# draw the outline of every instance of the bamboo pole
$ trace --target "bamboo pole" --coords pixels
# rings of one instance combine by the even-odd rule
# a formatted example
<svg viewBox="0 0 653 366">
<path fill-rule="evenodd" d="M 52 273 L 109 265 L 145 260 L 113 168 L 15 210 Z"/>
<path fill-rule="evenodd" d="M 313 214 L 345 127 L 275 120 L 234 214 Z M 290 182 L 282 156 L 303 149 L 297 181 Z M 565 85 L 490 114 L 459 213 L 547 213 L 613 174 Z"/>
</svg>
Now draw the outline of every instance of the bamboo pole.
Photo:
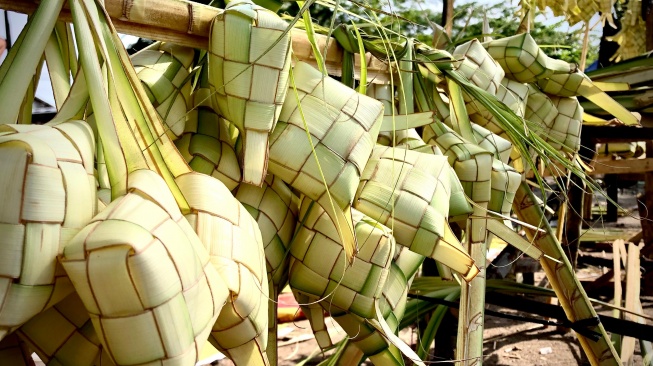
<svg viewBox="0 0 653 366">
<path fill-rule="evenodd" d="M 530 224 L 544 229 L 546 234 L 538 234 L 534 241 L 545 254 L 558 261 L 558 263 L 544 256 L 539 260 L 569 320 L 573 322 L 598 317 L 586 293 L 572 269 L 570 262 L 548 223 L 544 218 L 542 210 L 537 204 L 537 200 L 527 183 L 522 182 L 516 194 L 513 207 L 519 219 Z M 619 356 L 609 339 L 603 326 L 600 322 L 598 325 L 590 325 L 586 327 L 589 331 L 597 332 L 601 337 L 596 342 L 578 333 L 577 335 L 581 345 L 592 365 L 621 365 Z M 527 235 L 531 240 L 535 233 L 527 228 Z"/>
<path fill-rule="evenodd" d="M 202 49 L 207 49 L 210 26 L 214 17 L 224 10 L 197 3 L 193 3 L 182 0 L 104 0 L 105 7 L 113 22 L 118 32 L 146 38 L 175 43 L 184 46 Z M 299 29 L 292 29 L 294 61 L 303 61 L 317 66 L 312 49 L 305 32 Z M 375 83 L 389 83 L 388 64 L 376 58 L 366 53 L 368 80 Z M 341 76 L 342 49 L 334 39 L 329 44 L 326 54 L 325 62 L 328 73 L 333 76 Z M 38 2 L 33 0 L 0 0 L 0 9 L 28 14 L 32 14 L 38 6 Z M 60 19 L 69 22 L 73 21 L 69 10 L 66 6 L 60 15 Z M 328 38 L 323 35 L 316 35 L 320 51 L 324 49 Z M 359 79 L 360 63 L 360 57 L 356 54 L 355 77 Z"/>
</svg>

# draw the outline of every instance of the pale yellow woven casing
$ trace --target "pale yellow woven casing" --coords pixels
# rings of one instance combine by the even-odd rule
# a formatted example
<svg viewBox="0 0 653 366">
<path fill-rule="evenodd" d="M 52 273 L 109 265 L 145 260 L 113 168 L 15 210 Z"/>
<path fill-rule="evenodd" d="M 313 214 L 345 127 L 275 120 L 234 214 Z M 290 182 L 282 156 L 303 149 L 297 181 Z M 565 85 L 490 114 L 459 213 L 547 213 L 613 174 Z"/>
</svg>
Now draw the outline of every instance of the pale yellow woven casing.
<svg viewBox="0 0 653 366">
<path fill-rule="evenodd" d="M 93 161 L 94 137 L 88 125 L 82 122 L 72 121 L 55 127 L 32 125 L 0 125 L 0 200 L 2 207 L 0 214 L 0 227 L 3 232 L 0 247 L 0 339 L 35 315 L 58 302 L 74 290 L 72 286 L 56 259 L 70 239 L 91 220 L 97 209 L 97 203 Z"/>
<path fill-rule="evenodd" d="M 235 196 L 257 222 L 261 235 L 264 248 L 270 296 L 273 301 L 268 303 L 268 343 L 266 351 L 272 364 L 276 364 L 277 357 L 276 353 L 277 343 L 277 297 L 288 283 L 288 264 L 291 256 L 287 252 L 294 234 L 297 221 L 298 208 L 292 192 L 288 186 L 278 178 L 269 174 L 262 186 L 258 187 L 244 183 L 239 186 Z"/>
<path fill-rule="evenodd" d="M 529 95 L 526 109 L 525 118 L 528 122 L 528 126 L 533 132 L 538 134 L 555 149 L 561 149 L 563 141 L 565 141 L 565 136 L 560 134 L 552 133 L 552 128 L 559 113 L 555 105 L 548 96 L 540 91 L 535 87 L 529 85 Z M 566 127 L 560 129 L 566 132 Z"/>
<path fill-rule="evenodd" d="M 472 207 L 467 201 L 463 187 L 452 167 L 449 167 L 450 171 L 450 186 L 451 190 L 449 198 L 449 207 L 448 218 L 449 222 L 464 221 L 472 211 Z M 426 144 L 419 136 L 415 130 L 408 130 L 406 131 L 398 131 L 397 135 L 403 135 L 404 132 L 408 132 L 400 141 L 399 147 L 406 147 L 411 150 L 422 153 L 431 154 L 438 156 L 443 156 L 442 152 L 438 146 Z"/>
<path fill-rule="evenodd" d="M 95 331 L 90 317 L 78 295 L 73 293 L 52 307 L 34 317 L 20 328 L 16 332 L 40 358 L 46 365 L 103 366 L 109 366 L 114 365 L 110 358 L 105 351 Z"/>
<path fill-rule="evenodd" d="M 131 56 L 131 60 L 146 93 L 167 128 L 166 131 L 173 140 L 179 137 L 184 131 L 187 113 L 191 106 L 190 97 L 192 87 L 189 72 L 195 53 L 194 49 L 176 45 L 171 43 L 155 43 L 153 47 L 149 47 Z"/>
<path fill-rule="evenodd" d="M 384 320 L 392 331 L 396 331 L 405 312 L 408 289 L 418 269 L 422 264 L 424 257 L 415 253 L 404 247 L 399 246 L 392 263 L 380 299 L 379 308 Z M 386 337 L 374 327 L 351 313 L 331 314 L 348 334 L 356 334 L 351 340 L 352 345 L 356 347 L 376 365 L 397 364 L 403 364 L 403 357 L 400 350 L 390 343 Z"/>
<path fill-rule="evenodd" d="M 498 62 L 493 59 L 483 46 L 476 38 L 457 47 L 452 54 L 454 58 L 463 60 L 458 64 L 458 70 L 465 76 L 475 85 L 491 94 L 496 95 L 502 80 L 505 74 Z M 469 96 L 465 95 L 466 102 L 468 103 L 472 100 Z"/>
<path fill-rule="evenodd" d="M 500 213 L 504 215 L 509 215 L 513 204 L 516 192 L 522 179 L 522 175 L 513 168 L 506 164 L 498 160 L 494 159 L 492 164 L 491 189 L 491 197 L 488 206 L 489 210 Z"/>
<path fill-rule="evenodd" d="M 539 79 L 548 77 L 559 71 L 565 69 L 568 73 L 571 69 L 571 66 L 559 60 L 550 59 L 541 49 L 529 33 L 524 33 L 491 41 L 483 44 L 492 58 L 498 62 L 505 72 L 506 77 L 522 83 L 532 83 Z"/>
<path fill-rule="evenodd" d="M 397 115 L 397 111 L 394 102 L 394 94 L 393 96 L 394 89 L 391 85 L 379 84 L 372 84 L 368 86 L 367 92 L 367 96 L 371 97 L 383 103 L 385 116 L 392 115 Z M 391 146 L 393 141 L 392 132 L 380 132 L 377 138 L 377 143 L 386 146 Z"/>
<path fill-rule="evenodd" d="M 288 25 L 276 14 L 247 0 L 230 2 L 223 13 L 219 14 L 212 23 L 209 47 L 209 76 L 219 113 L 234 124 L 244 133 L 243 162 L 243 181 L 261 186 L 267 170 L 268 136 L 273 129 L 278 118 L 288 89 L 288 76 L 291 52 L 290 32 L 284 33 Z"/>
<path fill-rule="evenodd" d="M 253 358 L 266 363 L 265 350 L 267 345 L 268 289 L 263 245 L 260 231 L 256 221 L 219 180 L 194 172 L 176 177 L 176 182 L 191 208 L 191 212 L 186 217 L 208 251 L 212 265 L 220 275 L 229 290 L 229 297 L 211 331 L 210 342 L 237 364 L 254 364 Z"/>
<path fill-rule="evenodd" d="M 321 73 L 306 63 L 298 62 L 293 71 L 300 102 L 317 156 L 320 162 L 330 193 L 337 205 L 343 208 L 352 202 L 360 179 L 360 175 L 366 165 L 376 141 L 383 115 L 383 104 L 359 93 L 328 77 L 323 77 Z M 325 185 L 318 170 L 292 85 L 283 107 L 279 122 L 270 139 L 270 153 L 269 168 L 271 172 L 314 201 L 321 201 L 326 194 Z"/>
<path fill-rule="evenodd" d="M 297 231 L 297 238 L 290 249 L 291 259 L 289 273 L 289 281 L 292 289 L 320 299 L 325 298 L 321 305 L 326 309 L 333 307 L 367 318 L 375 317 L 374 303 L 380 296 L 394 252 L 395 243 L 389 229 L 356 210 L 351 210 L 359 246 L 354 264 L 348 268 L 343 248 L 334 223 L 318 204 L 308 199 L 304 199 L 301 204 L 299 218 L 305 224 Z"/>
<path fill-rule="evenodd" d="M 518 117 L 524 117 L 526 102 L 528 95 L 528 85 L 504 78 L 498 86 L 496 96 L 499 101 L 503 103 L 515 113 Z M 490 131 L 507 139 L 507 135 L 494 115 L 476 101 L 472 101 L 466 105 L 470 116 L 470 120 Z"/>
<path fill-rule="evenodd" d="M 199 353 L 228 295 L 228 288 L 210 262 L 208 254 L 202 243 L 180 211 L 174 198 L 162 178 L 151 170 L 137 170 L 129 175 L 128 194 L 115 200 L 74 237 L 63 252 L 62 263 L 91 318 L 95 330 L 108 354 L 117 365 L 138 365 L 150 362 L 159 362 L 191 365 L 198 361 Z"/>
<path fill-rule="evenodd" d="M 508 163 L 513 147 L 512 143 L 508 139 L 505 133 L 499 135 L 488 130 L 474 123 L 472 125 L 473 131 L 478 143 L 478 146 L 490 152 L 494 155 L 494 158 L 503 162 Z"/>
<path fill-rule="evenodd" d="M 354 207 L 376 220 L 391 228 L 397 242 L 415 252 L 435 259 L 452 268 L 466 278 L 472 278 L 477 271 L 472 261 L 459 243 L 443 241 L 448 231 L 448 224 L 446 220 L 449 208 L 449 197 L 451 190 L 450 171 L 445 157 L 397 148 L 377 146 L 363 174 L 358 188 Z"/>
<path fill-rule="evenodd" d="M 266 266 L 269 279 L 275 284 L 275 291 L 280 292 L 287 282 L 287 263 L 290 257 L 285 255 L 295 231 L 297 220 L 298 208 L 293 199 L 293 193 L 285 183 L 273 175 L 269 175 L 261 188 L 247 184 L 240 184 L 235 196 L 257 222 L 260 229 L 265 253 Z"/>
<path fill-rule="evenodd" d="M 334 223 L 323 209 L 317 203 L 305 198 L 301 203 L 299 216 L 304 225 L 300 227 L 290 252 L 292 256 L 289 271 L 289 283 L 299 303 L 314 302 L 319 300 L 320 312 L 311 312 L 311 325 L 315 324 L 316 339 L 321 347 L 329 347 L 332 343 L 324 327 L 323 310 L 333 314 L 350 313 L 365 319 L 372 319 L 376 317 L 375 303 L 380 299 L 382 291 L 394 253 L 395 243 L 389 229 L 356 210 L 352 210 L 353 220 L 359 248 L 354 264 L 347 267 L 347 259 Z"/>
<path fill-rule="evenodd" d="M 238 185 L 242 178 L 240 164 L 234 147 L 237 146 L 239 133 L 235 126 L 219 116 L 215 111 L 211 102 L 210 90 L 206 88 L 200 88 L 193 93 L 194 109 L 189 112 L 183 135 L 175 143 L 181 154 L 194 171 L 210 175 L 220 180 L 228 189 L 233 191 Z"/>
<path fill-rule="evenodd" d="M 550 99 L 556 108 L 558 113 L 553 123 L 550 135 L 563 144 L 562 148 L 565 152 L 573 154 L 578 153 L 580 146 L 580 137 L 582 126 L 583 109 L 576 97 L 563 97 L 549 96 Z"/>
<path fill-rule="evenodd" d="M 445 127 L 445 132 L 438 135 L 437 136 L 431 126 L 427 126 L 424 131 L 424 139 L 430 144 L 434 144 L 440 147 L 443 153 L 447 158 L 449 165 L 452 166 L 468 197 L 477 203 L 489 202 L 490 198 L 490 187 L 492 156 L 490 152 L 464 140 L 451 130 Z"/>
<path fill-rule="evenodd" d="M 551 75 L 550 77 L 544 79 L 538 80 L 537 84 L 541 91 L 547 94 L 564 97 L 571 97 L 580 95 L 579 91 L 583 86 L 583 82 L 590 79 L 584 74 L 580 72 L 575 72 L 577 73 Z"/>
</svg>

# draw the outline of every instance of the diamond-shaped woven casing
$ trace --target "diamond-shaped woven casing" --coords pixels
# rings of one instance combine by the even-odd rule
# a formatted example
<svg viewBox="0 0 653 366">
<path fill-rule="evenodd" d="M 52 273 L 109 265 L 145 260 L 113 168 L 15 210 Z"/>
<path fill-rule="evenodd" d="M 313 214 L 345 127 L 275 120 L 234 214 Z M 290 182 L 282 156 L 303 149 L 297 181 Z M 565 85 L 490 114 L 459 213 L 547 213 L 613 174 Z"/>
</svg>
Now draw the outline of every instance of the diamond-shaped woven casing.
<svg viewBox="0 0 653 366">
<path fill-rule="evenodd" d="M 332 344 L 324 326 L 323 309 L 332 313 L 351 313 L 366 319 L 376 318 L 375 303 L 380 297 L 394 253 L 395 243 L 389 229 L 356 210 L 352 210 L 355 232 L 359 246 L 354 263 L 348 267 L 344 250 L 333 221 L 320 205 L 315 202 L 305 198 L 300 205 L 299 221 L 304 223 L 297 231 L 297 237 L 290 249 L 291 258 L 289 273 L 289 283 L 299 303 L 313 302 L 323 299 L 319 303 L 320 309 L 306 308 L 319 345 L 326 348 Z"/>
<path fill-rule="evenodd" d="M 16 332 L 36 353 L 42 361 L 48 365 L 102 366 L 114 365 L 105 351 L 95 331 L 90 317 L 78 295 L 73 293 L 52 307 L 34 317 L 20 328 Z"/>
<path fill-rule="evenodd" d="M 512 143 L 507 138 L 506 134 L 499 135 L 488 130 L 478 125 L 473 123 L 472 128 L 474 134 L 480 147 L 493 153 L 494 158 L 503 162 L 508 163 L 512 149 Z"/>
<path fill-rule="evenodd" d="M 522 175 L 513 168 L 506 164 L 498 160 L 494 159 L 492 163 L 491 187 L 491 198 L 488 204 L 488 209 L 495 212 L 498 212 L 504 215 L 510 215 L 510 213 L 516 192 L 522 179 Z"/>
<path fill-rule="evenodd" d="M 257 222 L 262 238 L 264 248 L 270 296 L 274 301 L 269 303 L 268 314 L 268 345 L 266 351 L 271 363 L 276 363 L 277 335 L 277 299 L 283 288 L 287 285 L 288 277 L 288 265 L 290 257 L 287 253 L 287 249 L 290 245 L 297 221 L 298 208 L 290 188 L 278 178 L 269 174 L 262 186 L 258 187 L 244 183 L 239 186 L 235 196 Z"/>
<path fill-rule="evenodd" d="M 54 304 L 73 291 L 72 286 L 56 259 L 70 239 L 91 220 L 97 209 L 97 202 L 94 173 L 94 138 L 90 127 L 85 122 L 71 121 L 55 127 L 32 125 L 0 125 L 0 201 L 2 205 L 0 212 L 0 226 L 4 233 L 0 241 L 0 339 L 35 315 Z"/>
<path fill-rule="evenodd" d="M 532 83 L 539 79 L 551 76 L 555 72 L 547 66 L 550 61 L 548 57 L 541 49 L 529 33 L 524 33 L 516 35 L 502 38 L 490 41 L 483 44 L 492 58 L 498 62 L 505 72 L 506 77 L 522 83 Z"/>
<path fill-rule="evenodd" d="M 398 148 L 376 146 L 361 178 L 355 201 L 355 208 L 392 229 L 397 243 L 419 254 L 433 258 L 452 268 L 466 277 L 475 275 L 476 269 L 472 261 L 459 243 L 446 241 L 445 236 L 450 230 L 446 219 L 449 210 L 450 180 L 450 171 L 445 157 Z"/>
<path fill-rule="evenodd" d="M 490 93 L 496 95 L 502 80 L 505 74 L 501 67 L 488 53 L 483 46 L 476 38 L 457 47 L 453 53 L 453 57 L 457 59 L 462 59 L 458 66 L 458 70 L 470 80 L 473 84 Z M 466 102 L 470 101 L 469 97 L 465 96 Z"/>
<path fill-rule="evenodd" d="M 407 291 L 418 269 L 422 264 L 424 257 L 415 253 L 404 247 L 398 247 L 399 249 L 391 265 L 382 293 L 379 305 L 379 309 L 390 330 L 396 331 L 405 312 L 407 296 Z M 360 349 L 375 365 L 396 364 L 400 361 L 404 362 L 400 351 L 393 345 L 374 327 L 351 313 L 332 313 L 333 318 L 339 323 L 348 334 L 354 334 L 351 339 L 352 345 Z"/>
<path fill-rule="evenodd" d="M 268 285 L 262 239 L 257 223 L 254 219 L 221 182 L 205 175 L 193 172 L 176 177 L 176 182 L 192 210 L 186 217 L 209 253 L 211 262 L 226 284 L 229 291 L 229 298 L 213 327 L 210 339 L 211 343 L 224 353 L 237 364 L 247 364 L 248 358 L 253 365 L 255 359 L 267 364 L 265 353 L 267 343 Z"/>
<path fill-rule="evenodd" d="M 436 136 L 431 126 L 427 126 L 424 131 L 424 137 L 427 143 L 439 146 L 443 153 L 447 158 L 449 164 L 452 166 L 468 197 L 477 203 L 489 202 L 490 196 L 490 185 L 492 153 L 464 140 L 453 131 L 448 128 L 443 126 L 445 131 Z"/>
<path fill-rule="evenodd" d="M 535 132 L 539 134 L 555 149 L 560 149 L 564 140 L 565 139 L 558 136 L 550 135 L 551 130 L 558 113 L 557 109 L 549 97 L 533 86 L 529 86 L 529 96 L 527 101 L 525 117 L 524 117 L 528 122 L 528 127 Z"/>
<path fill-rule="evenodd" d="M 216 270 L 211 264 L 206 249 L 178 208 L 176 202 L 164 180 L 151 170 L 137 170 L 129 175 L 128 193 L 112 202 L 72 239 L 64 250 L 62 263 L 89 314 L 97 335 L 110 357 L 119 365 L 138 365 L 150 362 L 172 362 L 180 364 L 192 364 L 198 361 L 199 353 L 228 295 L 227 287 Z"/>
<path fill-rule="evenodd" d="M 242 177 L 238 157 L 234 148 L 237 142 L 238 130 L 230 123 L 219 116 L 213 109 L 208 88 L 197 89 L 193 94 L 195 108 L 189 112 L 183 135 L 174 143 L 194 171 L 210 175 L 220 180 L 230 190 L 234 190 L 240 182 Z"/>
<path fill-rule="evenodd" d="M 453 169 L 450 166 L 450 184 L 451 191 L 449 201 L 449 207 L 448 218 L 449 222 L 453 222 L 466 219 L 468 215 L 472 212 L 471 206 L 467 201 L 464 190 Z M 414 129 L 410 129 L 396 132 L 398 143 L 397 148 L 406 148 L 417 152 L 436 155 L 437 156 L 443 156 L 442 152 L 438 146 L 426 144 Z"/>
<path fill-rule="evenodd" d="M 246 0 L 229 2 L 224 12 L 217 16 L 211 26 L 211 35 L 209 45 L 209 79 L 215 94 L 216 105 L 221 115 L 234 124 L 244 133 L 243 162 L 243 178 L 245 182 L 260 185 L 265 177 L 268 148 L 268 135 L 274 128 L 288 89 L 288 77 L 291 53 L 290 32 L 283 33 L 289 25 L 275 13 Z"/>
<path fill-rule="evenodd" d="M 298 211 L 297 203 L 293 201 L 293 194 L 289 187 L 277 177 L 269 175 L 261 188 L 247 184 L 240 184 L 235 196 L 257 222 L 260 229 L 265 253 L 266 265 L 268 276 L 275 285 L 275 291 L 280 292 L 287 282 L 287 268 L 289 257 L 285 255 L 295 231 Z"/>
<path fill-rule="evenodd" d="M 496 95 L 497 99 L 504 104 L 520 117 L 524 116 L 527 97 L 528 97 L 528 85 L 504 78 L 498 87 Z M 474 100 L 466 105 L 472 121 L 496 134 L 506 136 L 504 131 L 494 115 L 479 103 Z"/>
<path fill-rule="evenodd" d="M 321 304 L 327 310 L 333 307 L 367 318 L 375 317 L 374 301 L 380 297 L 394 253 L 395 242 L 388 228 L 356 210 L 351 210 L 359 246 L 354 264 L 349 267 L 335 225 L 324 210 L 315 202 L 305 198 L 300 205 L 299 221 L 304 223 L 298 230 L 296 239 L 290 249 L 291 258 L 289 273 L 289 283 L 293 290 L 321 299 L 326 298 Z"/>
<path fill-rule="evenodd" d="M 390 85 L 376 84 L 371 84 L 367 89 L 367 96 L 371 97 L 383 103 L 385 116 L 392 115 L 397 115 L 397 111 L 394 102 L 394 95 L 393 93 L 395 89 Z M 391 132 L 380 132 L 375 143 L 387 146 L 391 146 L 393 142 L 393 137 Z M 397 133 L 403 132 L 400 129 Z"/>
<path fill-rule="evenodd" d="M 563 143 L 562 149 L 566 152 L 574 154 L 580 149 L 580 136 L 582 125 L 583 108 L 575 97 L 562 97 L 550 96 L 549 98 L 556 108 L 559 113 L 554 120 L 551 130 L 549 134 L 558 141 Z"/>
<path fill-rule="evenodd" d="M 564 97 L 571 97 L 581 95 L 580 90 L 582 87 L 588 88 L 582 83 L 589 81 L 589 79 L 583 72 L 574 72 L 576 73 L 564 74 L 556 74 L 544 79 L 538 80 L 537 84 L 541 91 L 547 94 Z"/>
<path fill-rule="evenodd" d="M 131 56 L 131 60 L 147 95 L 167 128 L 168 135 L 174 140 L 184 132 L 187 112 L 190 108 L 191 80 L 188 75 L 195 53 L 194 49 L 181 46 L 170 43 L 157 43 Z"/>
<path fill-rule="evenodd" d="M 302 111 L 330 193 L 337 205 L 343 208 L 352 202 L 362 172 L 366 165 L 376 141 L 383 115 L 383 104 L 359 93 L 328 77 L 323 77 L 321 73 L 306 63 L 298 62 L 293 71 Z M 269 168 L 271 172 L 314 201 L 320 201 L 326 194 L 325 186 L 317 166 L 293 89 L 290 96 L 285 101 L 279 121 L 270 139 L 270 151 Z"/>
</svg>

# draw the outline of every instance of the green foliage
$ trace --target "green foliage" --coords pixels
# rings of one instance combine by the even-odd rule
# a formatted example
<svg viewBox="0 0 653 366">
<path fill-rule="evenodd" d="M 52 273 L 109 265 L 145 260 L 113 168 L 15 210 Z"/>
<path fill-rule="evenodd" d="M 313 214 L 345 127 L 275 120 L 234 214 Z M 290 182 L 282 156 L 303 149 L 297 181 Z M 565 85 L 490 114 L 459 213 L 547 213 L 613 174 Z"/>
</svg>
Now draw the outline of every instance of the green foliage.
<svg viewBox="0 0 653 366">
<path fill-rule="evenodd" d="M 385 26 L 406 36 L 418 39 L 422 42 L 431 45 L 433 36 L 433 29 L 430 24 L 442 24 L 442 15 L 439 9 L 434 9 L 422 0 L 399 2 L 391 8 L 384 2 L 378 0 L 362 1 L 341 1 L 341 6 L 348 11 L 361 15 L 367 18 L 372 18 L 371 9 L 377 9 L 376 15 Z M 499 38 L 516 34 L 520 21 L 517 12 L 518 8 L 508 2 L 503 2 L 493 5 L 482 5 L 476 2 L 457 5 L 454 12 L 453 37 L 454 46 L 474 38 L 480 38 L 483 34 L 483 14 L 487 16 L 492 38 Z M 573 63 L 579 63 L 582 49 L 583 29 L 568 32 L 565 20 L 545 23 L 536 19 L 531 28 L 531 35 L 549 56 Z M 318 25 L 329 27 L 333 13 L 330 8 L 316 4 L 311 9 L 311 16 Z M 294 2 L 288 2 L 282 7 L 281 11 L 293 16 L 300 10 Z M 591 64 L 598 56 L 598 47 L 589 46 L 587 64 Z M 352 19 L 343 12 L 338 13 L 335 24 L 349 24 Z M 590 45 L 598 45 L 598 36 L 590 33 Z M 390 16 L 392 12 L 396 17 Z"/>
</svg>

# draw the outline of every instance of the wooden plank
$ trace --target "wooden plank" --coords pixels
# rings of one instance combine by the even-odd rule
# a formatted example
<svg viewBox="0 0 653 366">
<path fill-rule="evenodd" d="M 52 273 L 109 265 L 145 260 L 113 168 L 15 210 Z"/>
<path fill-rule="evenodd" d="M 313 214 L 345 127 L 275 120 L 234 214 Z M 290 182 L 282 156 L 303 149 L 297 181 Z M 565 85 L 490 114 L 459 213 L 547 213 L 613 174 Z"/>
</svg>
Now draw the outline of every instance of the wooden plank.
<svg viewBox="0 0 653 366">
<path fill-rule="evenodd" d="M 613 244 L 613 270 L 614 286 L 614 297 L 613 304 L 617 307 L 622 307 L 622 298 L 621 267 L 621 256 L 620 252 L 623 245 L 623 240 L 615 240 Z M 622 337 L 618 334 L 612 334 L 611 338 L 618 353 L 621 353 L 622 345 Z M 617 309 L 613 309 L 613 317 L 621 319 L 622 315 L 621 311 Z"/>
<path fill-rule="evenodd" d="M 645 206 L 646 216 L 641 216 L 648 220 L 641 220 L 642 229 L 644 233 L 645 246 L 644 250 L 648 258 L 652 258 L 650 254 L 653 248 L 653 221 L 651 221 L 653 218 L 653 173 L 649 173 L 645 174 L 645 192 L 643 203 Z M 647 141 L 645 146 L 647 158 L 653 158 L 653 141 Z"/>
<path fill-rule="evenodd" d="M 628 248 L 626 272 L 625 306 L 628 310 L 636 312 L 639 310 L 637 305 L 638 305 L 640 294 L 640 250 L 638 245 L 629 242 Z M 632 337 L 624 337 L 622 343 L 621 357 L 624 365 L 632 364 L 635 350 L 636 339 Z M 639 321 L 638 317 L 631 314 L 625 314 L 625 319 L 633 321 Z"/>
<path fill-rule="evenodd" d="M 592 139 L 596 142 L 630 142 L 643 141 L 653 139 L 653 128 L 649 127 L 638 127 L 616 126 L 598 126 L 584 125 L 582 129 L 582 134 Z"/>
<path fill-rule="evenodd" d="M 653 171 L 653 158 L 638 159 L 630 159 L 614 160 L 606 162 L 596 162 L 594 165 L 594 172 L 590 173 L 592 175 L 606 174 L 641 173 L 649 172 Z"/>
<path fill-rule="evenodd" d="M 197 3 L 193 3 L 182 0 L 147 0 L 148 12 L 129 11 L 137 0 L 104 0 L 105 8 L 118 32 L 145 38 L 170 42 L 190 47 L 204 49 L 208 48 L 208 39 L 211 21 L 224 10 Z M 304 61 L 316 65 L 312 49 L 304 31 L 294 28 L 292 32 L 294 60 Z M 368 81 L 376 83 L 385 83 L 389 81 L 388 64 L 368 54 L 366 56 L 367 63 Z M 333 38 L 327 50 L 325 61 L 328 73 L 333 76 L 341 76 L 342 49 Z M 28 14 L 32 14 L 39 4 L 32 0 L 21 1 L 13 0 L 0 0 L 0 9 Z M 73 21 L 70 11 L 64 7 L 60 15 L 60 19 L 69 22 Z M 327 42 L 327 37 L 323 35 L 317 35 L 317 40 L 320 50 L 324 49 Z M 355 76 L 359 79 L 360 63 L 360 58 L 356 54 Z"/>
<path fill-rule="evenodd" d="M 587 174 L 593 176 L 608 174 L 627 174 L 640 173 L 653 172 L 653 158 L 645 158 L 643 159 L 628 159 L 594 162 L 594 169 L 592 172 L 588 172 Z M 552 176 L 551 169 L 547 168 L 544 171 L 544 176 Z M 561 166 L 556 165 L 555 172 L 562 171 Z M 533 175 L 532 170 L 525 176 L 532 179 Z M 557 177 L 560 174 L 556 174 Z"/>
</svg>

